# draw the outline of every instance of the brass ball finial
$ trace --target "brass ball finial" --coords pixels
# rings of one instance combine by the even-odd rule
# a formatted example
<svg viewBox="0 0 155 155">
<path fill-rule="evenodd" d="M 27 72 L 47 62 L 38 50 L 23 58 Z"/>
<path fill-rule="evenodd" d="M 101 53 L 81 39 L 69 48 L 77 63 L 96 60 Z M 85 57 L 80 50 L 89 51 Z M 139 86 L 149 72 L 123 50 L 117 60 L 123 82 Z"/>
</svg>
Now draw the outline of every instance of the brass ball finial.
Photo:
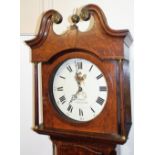
<svg viewBox="0 0 155 155">
<path fill-rule="evenodd" d="M 90 10 L 84 9 L 83 9 L 80 14 L 81 19 L 85 21 L 88 21 L 90 19 L 91 15 L 89 11 Z"/>
<path fill-rule="evenodd" d="M 71 16 L 71 19 L 74 24 L 76 24 L 80 21 L 80 17 L 76 14 L 75 14 Z"/>
<path fill-rule="evenodd" d="M 52 19 L 53 23 L 58 24 L 62 22 L 62 16 L 60 14 L 56 13 L 52 16 Z"/>
</svg>

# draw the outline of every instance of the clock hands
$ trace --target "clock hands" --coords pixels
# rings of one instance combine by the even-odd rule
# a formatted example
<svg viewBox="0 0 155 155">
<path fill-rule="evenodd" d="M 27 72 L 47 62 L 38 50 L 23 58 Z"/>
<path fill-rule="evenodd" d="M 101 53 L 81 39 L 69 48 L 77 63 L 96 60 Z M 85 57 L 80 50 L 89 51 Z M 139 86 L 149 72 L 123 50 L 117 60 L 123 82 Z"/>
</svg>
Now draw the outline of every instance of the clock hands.
<svg viewBox="0 0 155 155">
<path fill-rule="evenodd" d="M 77 99 L 85 99 L 86 98 L 86 94 L 83 90 L 83 83 L 87 76 L 86 74 L 82 74 L 82 72 L 78 72 L 78 67 L 76 67 L 75 79 L 78 85 L 78 88 L 77 92 L 73 95 L 72 96 L 70 102 L 69 100 L 69 104 Z"/>
<path fill-rule="evenodd" d="M 78 91 L 73 95 L 72 95 L 71 99 L 69 103 L 70 103 L 77 99 L 78 97 L 77 98 L 78 93 L 82 92 L 82 87 L 79 87 Z"/>
<path fill-rule="evenodd" d="M 77 94 L 73 94 L 75 95 L 72 95 L 71 99 L 69 103 L 70 103 L 77 99 Z"/>
<path fill-rule="evenodd" d="M 82 81 L 83 83 L 86 78 L 87 77 L 86 74 L 81 75 L 83 74 L 80 72 L 76 72 L 75 78 L 79 86 L 80 85 L 81 87 Z"/>
<path fill-rule="evenodd" d="M 82 62 L 75 62 L 75 66 L 76 70 L 75 78 L 78 83 L 78 84 L 82 84 L 80 83 L 83 82 L 86 78 L 86 74 L 82 74 L 84 75 L 81 74 L 83 73 L 78 70 L 82 70 L 82 65 L 83 67 Z"/>
<path fill-rule="evenodd" d="M 77 97 L 78 95 L 79 99 L 85 99 L 86 98 L 86 94 L 83 90 L 83 83 L 87 76 L 85 75 L 87 74 L 83 74 L 83 76 L 81 72 L 76 72 L 75 78 L 77 82 L 78 86 Z"/>
</svg>

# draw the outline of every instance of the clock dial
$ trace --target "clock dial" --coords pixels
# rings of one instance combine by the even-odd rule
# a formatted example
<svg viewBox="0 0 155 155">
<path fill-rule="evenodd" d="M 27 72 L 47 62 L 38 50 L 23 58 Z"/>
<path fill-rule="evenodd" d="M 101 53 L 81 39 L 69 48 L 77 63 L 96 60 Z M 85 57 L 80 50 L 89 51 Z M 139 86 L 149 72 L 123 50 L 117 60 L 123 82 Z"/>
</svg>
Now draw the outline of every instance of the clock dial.
<svg viewBox="0 0 155 155">
<path fill-rule="evenodd" d="M 56 106 L 59 111 L 69 118 L 76 121 L 83 122 L 89 121 L 93 119 L 99 115 L 102 111 L 106 103 L 108 91 L 107 83 L 103 73 L 101 71 L 95 64 L 85 59 L 79 58 L 73 58 L 67 60 L 60 65 L 56 71 L 54 78 L 51 78 L 52 82 L 52 85 L 50 85 L 50 95 L 53 96 L 54 101 Z"/>
</svg>

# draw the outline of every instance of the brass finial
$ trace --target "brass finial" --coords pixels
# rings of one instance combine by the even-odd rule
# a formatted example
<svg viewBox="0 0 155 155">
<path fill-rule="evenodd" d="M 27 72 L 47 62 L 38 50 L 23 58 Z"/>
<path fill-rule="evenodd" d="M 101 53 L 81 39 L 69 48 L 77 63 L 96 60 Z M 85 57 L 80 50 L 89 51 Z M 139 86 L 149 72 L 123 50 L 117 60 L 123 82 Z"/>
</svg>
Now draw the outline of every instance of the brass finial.
<svg viewBox="0 0 155 155">
<path fill-rule="evenodd" d="M 126 137 L 124 136 L 121 137 L 123 138 L 121 139 L 126 140 Z"/>
<path fill-rule="evenodd" d="M 71 16 L 71 19 L 74 24 L 76 24 L 80 21 L 80 17 L 76 14 L 75 14 Z"/>
<path fill-rule="evenodd" d="M 90 19 L 91 14 L 90 14 L 89 10 L 85 9 L 84 8 L 81 12 L 80 16 L 82 20 L 86 21 Z"/>
<path fill-rule="evenodd" d="M 56 13 L 52 16 L 52 19 L 53 23 L 58 24 L 62 22 L 62 16 L 60 14 Z"/>
</svg>

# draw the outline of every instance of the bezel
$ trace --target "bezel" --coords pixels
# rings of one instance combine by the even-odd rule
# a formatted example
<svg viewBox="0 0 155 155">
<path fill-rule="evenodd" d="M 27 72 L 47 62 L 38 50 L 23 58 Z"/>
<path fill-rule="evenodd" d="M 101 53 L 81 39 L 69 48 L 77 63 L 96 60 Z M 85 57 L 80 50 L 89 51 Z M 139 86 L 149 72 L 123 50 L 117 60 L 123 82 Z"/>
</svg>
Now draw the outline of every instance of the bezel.
<svg viewBox="0 0 155 155">
<path fill-rule="evenodd" d="M 64 119 L 73 123 L 86 123 L 91 121 L 99 116 L 101 112 L 102 113 L 103 112 L 105 107 L 107 103 L 108 95 L 108 89 L 109 91 L 108 87 L 107 78 L 106 80 L 105 74 L 97 64 L 89 60 L 89 59 L 77 56 L 73 56 L 75 57 L 69 58 L 66 59 L 56 66 L 53 73 L 51 73 L 48 86 L 49 86 L 49 95 L 50 101 L 51 103 L 60 115 Z M 104 105 L 102 109 L 96 116 L 89 120 L 83 121 L 82 118 L 80 122 L 80 120 L 76 120 L 68 116 L 60 110 L 60 109 L 57 105 L 54 95 L 53 90 L 54 79 L 58 70 L 66 61 L 71 60 L 73 59 L 80 59 L 85 60 L 93 64 L 100 70 L 104 77 L 106 83 L 107 89 L 107 95 Z M 98 61 L 100 61 L 99 58 Z"/>
</svg>

